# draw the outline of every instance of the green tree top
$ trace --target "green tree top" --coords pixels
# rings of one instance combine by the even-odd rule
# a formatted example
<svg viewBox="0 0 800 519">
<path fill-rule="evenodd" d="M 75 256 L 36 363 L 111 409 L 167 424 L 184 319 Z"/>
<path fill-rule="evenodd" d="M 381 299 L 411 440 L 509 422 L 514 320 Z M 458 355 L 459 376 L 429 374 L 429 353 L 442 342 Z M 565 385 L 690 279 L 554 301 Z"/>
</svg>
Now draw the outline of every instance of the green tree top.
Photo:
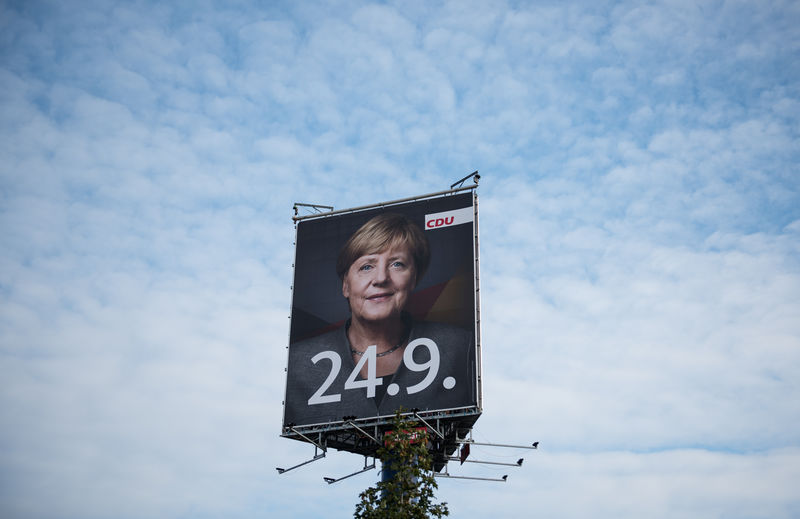
<svg viewBox="0 0 800 519">
<path fill-rule="evenodd" d="M 393 431 L 384 436 L 385 443 L 377 453 L 383 464 L 383 470 L 389 469 L 394 472 L 394 477 L 387 481 L 382 481 L 362 492 L 354 514 L 355 519 L 426 519 L 432 517 L 439 518 L 450 515 L 446 503 L 434 504 L 434 491 L 438 486 L 432 472 L 432 458 L 428 449 L 427 429 L 418 427 L 418 423 L 403 417 L 398 410 L 393 421 Z"/>
</svg>

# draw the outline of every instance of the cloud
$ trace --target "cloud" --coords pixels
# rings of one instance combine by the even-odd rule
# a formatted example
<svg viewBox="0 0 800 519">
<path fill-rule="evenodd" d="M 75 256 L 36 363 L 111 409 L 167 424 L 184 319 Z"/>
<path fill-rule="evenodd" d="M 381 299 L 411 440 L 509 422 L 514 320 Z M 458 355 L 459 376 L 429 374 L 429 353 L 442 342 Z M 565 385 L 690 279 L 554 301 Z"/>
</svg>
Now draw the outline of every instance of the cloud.
<svg viewBox="0 0 800 519">
<path fill-rule="evenodd" d="M 488 483 L 440 479 L 439 497 L 448 501 L 452 515 L 500 513 L 505 517 L 527 517 L 534 510 L 556 510 L 559 517 L 584 517 L 595 516 L 634 517 L 642 513 L 655 517 L 673 517 L 723 515 L 733 517 L 761 516 L 791 517 L 797 506 L 790 483 L 796 475 L 797 450 L 784 450 L 767 455 L 745 456 L 727 453 L 692 450 L 638 454 L 627 452 L 612 452 L 592 455 L 552 454 L 540 450 L 514 453 L 502 459 L 513 463 L 520 454 L 526 458 L 522 469 L 499 467 L 489 475 L 509 474 L 508 484 L 491 484 L 493 499 L 484 499 L 483 489 Z M 526 508 L 512 508 L 515 484 L 527 489 Z M 572 499 L 565 499 L 557 493 L 568 480 Z M 527 475 L 534 466 L 544 477 L 533 478 Z M 731 496 L 730 488 L 737 489 Z"/>
<path fill-rule="evenodd" d="M 791 516 L 796 515 L 798 389 L 798 225 L 797 141 L 796 6 L 790 2 L 701 6 L 670 2 L 545 6 L 484 2 L 433 4 L 364 3 L 197 6 L 98 3 L 67 7 L 42 2 L 0 6 L 0 273 L 0 504 L 4 516 L 252 517 L 270 513 L 295 517 L 351 514 L 357 494 L 377 477 L 377 472 L 327 487 L 321 475 L 344 475 L 361 468 L 363 459 L 341 453 L 279 477 L 274 469 L 312 458 L 313 447 L 278 438 L 291 290 L 294 201 L 344 208 L 441 190 L 471 171 L 480 170 L 481 254 L 485 412 L 475 433 L 505 444 L 541 440 L 543 446 L 501 487 L 442 480 L 440 494 L 459 518 L 501 512 L 504 517 L 551 516 Z M 479 448 L 483 456 L 520 455 Z"/>
</svg>

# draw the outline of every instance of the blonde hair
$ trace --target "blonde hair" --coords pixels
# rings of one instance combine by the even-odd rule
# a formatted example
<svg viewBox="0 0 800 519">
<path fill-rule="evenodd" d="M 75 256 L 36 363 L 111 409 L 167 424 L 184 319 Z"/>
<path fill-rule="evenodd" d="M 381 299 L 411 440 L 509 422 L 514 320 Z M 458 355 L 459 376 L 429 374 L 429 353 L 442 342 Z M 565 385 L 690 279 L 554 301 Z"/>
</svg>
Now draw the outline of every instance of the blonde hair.
<svg viewBox="0 0 800 519">
<path fill-rule="evenodd" d="M 430 246 L 424 233 L 420 228 L 404 215 L 392 213 L 384 213 L 372 218 L 359 228 L 348 240 L 343 247 L 337 259 L 336 270 L 339 277 L 343 280 L 352 264 L 361 256 L 372 254 L 400 246 L 408 247 L 414 262 L 417 283 L 421 278 L 430 263 Z"/>
</svg>

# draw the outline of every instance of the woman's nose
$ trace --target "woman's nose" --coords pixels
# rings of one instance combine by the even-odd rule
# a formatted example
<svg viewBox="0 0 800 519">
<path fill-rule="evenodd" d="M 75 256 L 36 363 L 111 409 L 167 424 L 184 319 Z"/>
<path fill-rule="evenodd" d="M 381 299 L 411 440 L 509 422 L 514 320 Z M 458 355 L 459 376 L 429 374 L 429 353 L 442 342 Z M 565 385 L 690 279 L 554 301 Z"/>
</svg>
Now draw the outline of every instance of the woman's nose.
<svg viewBox="0 0 800 519">
<path fill-rule="evenodd" d="M 374 270 L 373 284 L 381 284 L 385 283 L 388 279 L 388 267 L 379 266 Z"/>
</svg>

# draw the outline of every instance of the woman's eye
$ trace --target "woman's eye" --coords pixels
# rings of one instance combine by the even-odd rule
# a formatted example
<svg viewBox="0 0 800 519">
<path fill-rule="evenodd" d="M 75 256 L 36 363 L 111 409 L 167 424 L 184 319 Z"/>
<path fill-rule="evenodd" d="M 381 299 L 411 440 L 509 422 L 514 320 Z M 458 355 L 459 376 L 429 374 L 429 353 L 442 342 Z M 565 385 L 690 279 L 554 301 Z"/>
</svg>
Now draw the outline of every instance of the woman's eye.
<svg viewBox="0 0 800 519">
<path fill-rule="evenodd" d="M 368 264 L 363 264 L 359 269 L 359 271 L 367 271 L 372 269 L 373 268 L 372 265 Z"/>
<path fill-rule="evenodd" d="M 392 267 L 397 268 L 401 268 L 405 267 L 405 263 L 401 261 L 396 261 L 392 263 Z"/>
</svg>

